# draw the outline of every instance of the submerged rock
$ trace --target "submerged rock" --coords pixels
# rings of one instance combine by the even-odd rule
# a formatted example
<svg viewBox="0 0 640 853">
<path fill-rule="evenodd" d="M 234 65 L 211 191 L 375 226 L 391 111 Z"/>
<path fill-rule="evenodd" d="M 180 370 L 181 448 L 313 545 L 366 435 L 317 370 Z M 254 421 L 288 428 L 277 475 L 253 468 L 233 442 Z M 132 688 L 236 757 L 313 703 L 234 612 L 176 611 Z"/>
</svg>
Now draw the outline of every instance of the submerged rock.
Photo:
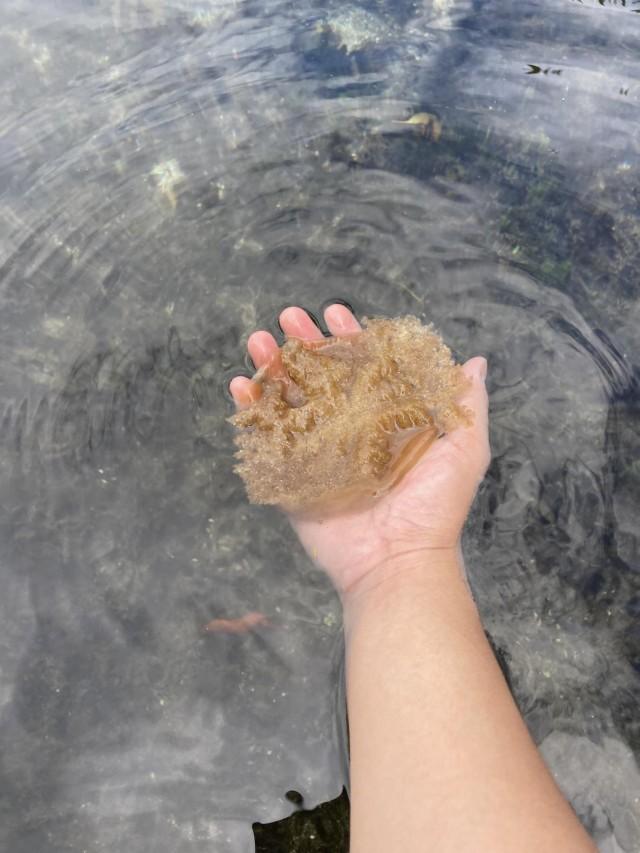
<svg viewBox="0 0 640 853">
<path fill-rule="evenodd" d="M 344 49 L 348 55 L 371 45 L 378 45 L 395 32 L 379 17 L 360 8 L 347 6 L 342 11 L 328 16 L 319 26 L 319 30 L 329 34 L 336 43 L 339 49 Z"/>
<path fill-rule="evenodd" d="M 151 176 L 156 180 L 158 192 L 167 199 L 173 210 L 177 205 L 176 186 L 184 180 L 185 176 L 177 160 L 171 159 L 156 164 L 151 171 Z"/>
</svg>

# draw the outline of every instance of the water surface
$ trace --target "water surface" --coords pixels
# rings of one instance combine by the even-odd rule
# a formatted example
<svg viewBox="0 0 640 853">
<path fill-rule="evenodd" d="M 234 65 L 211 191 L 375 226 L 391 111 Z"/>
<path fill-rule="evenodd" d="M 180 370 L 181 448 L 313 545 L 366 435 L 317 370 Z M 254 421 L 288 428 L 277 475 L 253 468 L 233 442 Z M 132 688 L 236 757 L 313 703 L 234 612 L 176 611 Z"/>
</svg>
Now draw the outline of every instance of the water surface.
<svg viewBox="0 0 640 853">
<path fill-rule="evenodd" d="M 365 315 L 416 314 L 437 326 L 461 359 L 481 352 L 489 358 L 494 460 L 465 534 L 468 569 L 484 618 L 526 719 L 561 785 L 603 851 L 640 851 L 640 565 L 636 519 L 640 484 L 639 386 L 640 258 L 638 107 L 640 92 L 640 19 L 634 2 L 457 0 L 338 2 L 103 0 L 8 0 L 0 13 L 0 740 L 0 847 L 8 851 L 254 851 L 252 821 L 271 822 L 295 810 L 285 792 L 297 790 L 309 807 L 338 796 L 347 780 L 341 681 L 341 609 L 328 583 L 310 564 L 280 515 L 248 504 L 233 472 L 227 379 L 244 369 L 246 338 L 256 326 L 277 332 L 277 311 L 294 301 L 315 313 L 337 296 Z M 209 620 L 262 612 L 271 623 L 245 635 L 203 634 Z M 441 139 L 396 122 L 418 112 L 434 113 L 442 123 Z"/>
</svg>

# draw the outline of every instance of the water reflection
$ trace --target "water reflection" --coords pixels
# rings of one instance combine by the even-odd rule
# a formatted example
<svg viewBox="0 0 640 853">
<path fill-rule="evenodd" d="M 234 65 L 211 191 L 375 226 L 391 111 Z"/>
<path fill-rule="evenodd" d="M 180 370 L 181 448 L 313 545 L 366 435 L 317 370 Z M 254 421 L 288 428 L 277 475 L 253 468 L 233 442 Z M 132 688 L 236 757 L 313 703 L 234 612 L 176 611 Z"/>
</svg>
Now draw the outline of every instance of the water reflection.
<svg viewBox="0 0 640 853">
<path fill-rule="evenodd" d="M 4 793 L 0 837 L 7 850 L 61 849 L 253 850 L 252 821 L 271 822 L 293 811 L 285 792 L 296 789 L 309 807 L 339 794 L 346 781 L 341 687 L 340 608 L 326 581 L 313 571 L 280 515 L 248 506 L 232 468 L 226 382 L 243 364 L 245 338 L 258 325 L 274 331 L 278 309 L 293 301 L 319 313 L 321 302 L 340 294 L 364 314 L 414 313 L 434 322 L 462 358 L 481 351 L 490 357 L 494 461 L 466 534 L 467 561 L 486 624 L 507 664 L 516 695 L 557 776 L 604 851 L 640 847 L 637 765 L 640 652 L 637 511 L 639 484 L 637 329 L 640 318 L 635 113 L 639 36 L 629 4 L 462 2 L 335 4 L 128 2 L 34 4 L 34 0 L 11 0 L 1 12 L 0 157 L 1 556 L 0 785 Z M 271 626 L 242 634 L 202 633 L 209 621 L 263 613 Z M 438 117 L 439 138 L 396 123 L 418 113 Z"/>
</svg>

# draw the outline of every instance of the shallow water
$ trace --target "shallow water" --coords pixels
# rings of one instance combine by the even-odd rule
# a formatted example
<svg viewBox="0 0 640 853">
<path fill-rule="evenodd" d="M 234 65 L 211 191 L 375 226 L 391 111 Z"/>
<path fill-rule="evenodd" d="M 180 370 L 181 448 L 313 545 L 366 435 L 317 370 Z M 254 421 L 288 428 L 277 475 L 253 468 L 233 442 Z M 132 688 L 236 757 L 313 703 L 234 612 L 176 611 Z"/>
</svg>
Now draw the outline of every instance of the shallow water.
<svg viewBox="0 0 640 853">
<path fill-rule="evenodd" d="M 640 851 L 640 559 L 636 521 L 640 481 L 639 383 L 640 251 L 638 122 L 640 21 L 635 4 L 601 0 L 372 2 L 368 4 L 133 0 L 8 0 L 0 13 L 0 579 L 0 849 L 10 851 L 253 851 L 252 821 L 275 821 L 295 809 L 284 793 L 294 788 L 309 807 L 338 795 L 347 779 L 342 716 L 340 610 L 329 583 L 313 569 L 278 513 L 248 505 L 233 468 L 227 380 L 244 368 L 246 337 L 257 325 L 275 330 L 278 310 L 294 301 L 318 314 L 325 301 L 341 296 L 363 315 L 414 313 L 434 323 L 462 359 L 480 352 L 489 356 L 494 460 L 464 537 L 468 569 L 485 620 L 528 722 L 563 788 L 603 851 Z M 203 634 L 205 623 L 257 611 L 270 621 L 247 635 Z M 420 111 L 436 113 L 443 127 L 440 141 L 394 121 Z"/>
</svg>

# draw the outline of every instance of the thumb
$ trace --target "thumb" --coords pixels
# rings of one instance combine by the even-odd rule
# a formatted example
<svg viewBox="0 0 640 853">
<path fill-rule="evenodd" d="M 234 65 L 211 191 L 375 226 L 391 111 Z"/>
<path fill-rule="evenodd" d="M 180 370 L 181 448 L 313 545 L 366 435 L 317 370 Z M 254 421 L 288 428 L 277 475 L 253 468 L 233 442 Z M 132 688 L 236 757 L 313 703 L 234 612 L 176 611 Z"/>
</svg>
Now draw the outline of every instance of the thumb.
<svg viewBox="0 0 640 853">
<path fill-rule="evenodd" d="M 485 381 L 487 374 L 487 360 L 480 355 L 467 361 L 462 368 L 466 377 L 470 380 L 470 384 L 459 402 L 473 411 L 474 415 L 474 424 L 477 429 L 486 431 L 488 424 L 488 398 Z"/>
<path fill-rule="evenodd" d="M 464 364 L 462 369 L 465 375 L 470 381 L 469 385 L 459 402 L 473 412 L 473 421 L 470 427 L 455 431 L 452 435 L 457 435 L 465 444 L 473 446 L 475 452 L 481 454 L 485 469 L 489 463 L 490 454 L 488 432 L 488 397 L 485 382 L 487 371 L 487 360 L 483 357 L 479 356 L 471 359 Z"/>
<path fill-rule="evenodd" d="M 485 357 L 481 356 L 477 356 L 468 360 L 463 366 L 464 372 L 469 376 L 476 375 L 484 382 L 487 375 L 487 361 Z"/>
</svg>

